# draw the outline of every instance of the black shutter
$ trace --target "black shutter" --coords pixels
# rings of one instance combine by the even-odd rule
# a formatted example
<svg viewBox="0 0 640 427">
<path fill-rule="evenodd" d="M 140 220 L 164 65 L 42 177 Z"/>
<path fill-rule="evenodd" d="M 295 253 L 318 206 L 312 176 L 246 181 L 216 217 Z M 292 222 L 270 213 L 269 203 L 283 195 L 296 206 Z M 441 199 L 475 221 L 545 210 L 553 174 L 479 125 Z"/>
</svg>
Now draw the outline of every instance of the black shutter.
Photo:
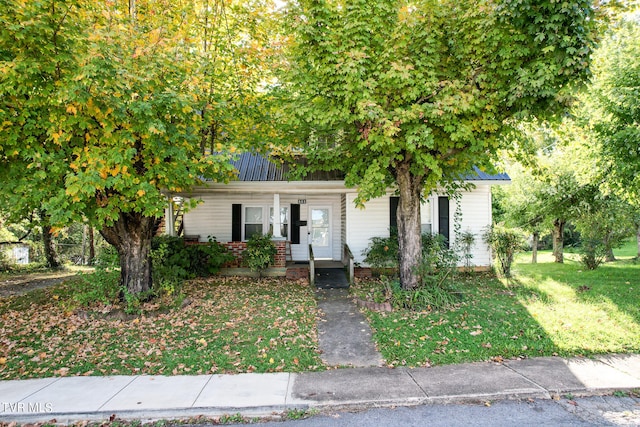
<svg viewBox="0 0 640 427">
<path fill-rule="evenodd" d="M 242 204 L 232 204 L 232 241 L 242 241 Z"/>
<path fill-rule="evenodd" d="M 291 204 L 291 244 L 299 244 L 300 242 L 300 204 Z"/>
<path fill-rule="evenodd" d="M 438 233 L 444 236 L 447 248 L 449 247 L 450 231 L 449 208 L 449 197 L 442 196 L 438 198 Z"/>
<path fill-rule="evenodd" d="M 397 231 L 397 211 L 399 203 L 399 197 L 390 197 L 389 223 L 390 233 L 394 235 Z"/>
</svg>

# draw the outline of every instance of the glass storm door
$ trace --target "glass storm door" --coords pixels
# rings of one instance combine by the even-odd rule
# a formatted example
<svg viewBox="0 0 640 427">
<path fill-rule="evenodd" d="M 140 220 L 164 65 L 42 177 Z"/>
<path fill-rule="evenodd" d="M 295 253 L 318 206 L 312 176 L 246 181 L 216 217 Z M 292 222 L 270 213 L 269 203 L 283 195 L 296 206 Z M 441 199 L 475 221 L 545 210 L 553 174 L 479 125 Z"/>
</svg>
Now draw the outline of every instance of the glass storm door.
<svg viewBox="0 0 640 427">
<path fill-rule="evenodd" d="M 331 209 L 327 207 L 310 207 L 310 213 L 311 223 L 310 228 L 309 237 L 315 259 L 332 259 L 331 229 L 330 225 Z"/>
</svg>

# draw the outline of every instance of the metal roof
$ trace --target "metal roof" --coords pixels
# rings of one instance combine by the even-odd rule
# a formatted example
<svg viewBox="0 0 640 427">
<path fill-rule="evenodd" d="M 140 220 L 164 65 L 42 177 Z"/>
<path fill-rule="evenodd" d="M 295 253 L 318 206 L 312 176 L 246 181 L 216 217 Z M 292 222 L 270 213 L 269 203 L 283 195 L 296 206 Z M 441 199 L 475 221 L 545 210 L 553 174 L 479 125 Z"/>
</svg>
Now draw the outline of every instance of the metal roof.
<svg viewBox="0 0 640 427">
<path fill-rule="evenodd" d="M 233 166 L 238 170 L 238 181 L 266 182 L 283 181 L 289 181 L 290 165 L 286 163 L 282 163 L 278 164 L 264 156 L 258 154 L 246 152 L 241 154 L 237 159 L 232 161 Z M 298 180 L 299 181 L 340 181 L 344 179 L 344 173 L 337 171 L 315 171 Z"/>
<path fill-rule="evenodd" d="M 232 161 L 233 166 L 238 170 L 238 180 L 245 182 L 268 182 L 289 181 L 290 165 L 286 163 L 277 163 L 265 156 L 254 153 L 246 152 L 239 155 L 237 159 Z M 462 176 L 462 180 L 471 181 L 510 181 L 510 177 L 506 173 L 490 174 L 482 171 L 478 168 L 474 167 L 472 172 Z M 306 175 L 304 178 L 296 179 L 298 181 L 339 181 L 344 180 L 344 173 L 337 171 L 316 171 Z"/>
<path fill-rule="evenodd" d="M 473 172 L 463 175 L 462 179 L 468 181 L 510 181 L 510 178 L 507 173 L 490 174 L 480 170 L 478 167 L 474 166 L 473 168 Z"/>
</svg>

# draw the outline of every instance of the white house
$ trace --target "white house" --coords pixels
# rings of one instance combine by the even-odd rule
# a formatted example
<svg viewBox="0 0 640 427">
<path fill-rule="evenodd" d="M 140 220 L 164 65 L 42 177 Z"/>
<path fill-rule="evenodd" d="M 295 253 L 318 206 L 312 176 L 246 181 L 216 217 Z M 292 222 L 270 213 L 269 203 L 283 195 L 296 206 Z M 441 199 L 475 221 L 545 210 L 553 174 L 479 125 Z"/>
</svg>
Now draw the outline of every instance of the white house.
<svg viewBox="0 0 640 427">
<path fill-rule="evenodd" d="M 374 236 L 389 236 L 390 227 L 395 225 L 395 212 L 397 200 L 391 191 L 385 196 L 367 202 L 363 210 L 354 205 L 357 189 L 345 187 L 342 174 L 334 172 L 317 172 L 297 181 L 287 181 L 288 166 L 278 165 L 259 155 L 244 153 L 233 163 L 238 171 L 238 180 L 227 183 L 210 183 L 195 190 L 187 196 L 201 200 L 198 206 L 183 215 L 183 231 L 185 236 L 205 243 L 211 235 L 219 242 L 244 242 L 254 233 L 272 233 L 275 240 L 285 241 L 286 261 L 309 261 L 310 246 L 315 260 L 345 261 L 345 246 L 350 249 L 355 262 L 364 264 L 362 253 Z M 455 241 L 454 230 L 470 231 L 477 236 L 471 263 L 479 267 L 491 266 L 491 254 L 480 237 L 484 228 L 492 222 L 490 189 L 492 185 L 508 183 L 511 179 L 505 174 L 490 175 L 477 170 L 464 180 L 475 184 L 472 190 L 463 192 L 459 201 L 462 215 L 460 227 L 454 227 L 453 220 L 457 202 L 437 193 L 431 194 L 421 209 L 423 231 L 436 232 L 446 235 L 451 241 Z M 174 213 L 168 212 L 168 229 L 173 230 Z"/>
</svg>

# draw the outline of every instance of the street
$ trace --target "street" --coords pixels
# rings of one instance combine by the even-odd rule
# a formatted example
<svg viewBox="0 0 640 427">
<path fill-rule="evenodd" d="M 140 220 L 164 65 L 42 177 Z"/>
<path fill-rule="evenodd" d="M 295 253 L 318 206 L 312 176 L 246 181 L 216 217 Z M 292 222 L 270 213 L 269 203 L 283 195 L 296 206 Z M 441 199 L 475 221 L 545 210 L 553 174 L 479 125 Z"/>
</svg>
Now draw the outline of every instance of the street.
<svg viewBox="0 0 640 427">
<path fill-rule="evenodd" d="M 510 400 L 472 404 L 437 404 L 408 407 L 368 409 L 360 412 L 333 412 L 319 414 L 306 419 L 281 422 L 270 422 L 259 425 L 278 427 L 332 427 L 427 426 L 489 426 L 493 427 L 508 426 L 640 426 L 640 398 L 630 397 L 597 396 L 593 397 L 553 400 Z"/>
</svg>

